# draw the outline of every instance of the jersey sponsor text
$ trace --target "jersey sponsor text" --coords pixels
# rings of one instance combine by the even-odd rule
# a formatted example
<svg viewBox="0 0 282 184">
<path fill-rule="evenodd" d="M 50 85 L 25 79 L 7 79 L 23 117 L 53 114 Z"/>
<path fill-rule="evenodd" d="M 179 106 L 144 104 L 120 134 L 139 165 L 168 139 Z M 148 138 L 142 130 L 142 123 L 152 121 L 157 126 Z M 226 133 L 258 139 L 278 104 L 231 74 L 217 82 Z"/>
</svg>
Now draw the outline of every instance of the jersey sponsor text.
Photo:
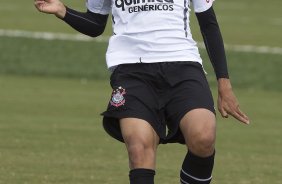
<svg viewBox="0 0 282 184">
<path fill-rule="evenodd" d="M 125 11 L 126 7 L 127 7 L 129 13 L 139 12 L 144 11 L 173 11 L 173 6 L 174 0 L 115 0 L 115 6 L 122 9 L 122 11 Z"/>
</svg>

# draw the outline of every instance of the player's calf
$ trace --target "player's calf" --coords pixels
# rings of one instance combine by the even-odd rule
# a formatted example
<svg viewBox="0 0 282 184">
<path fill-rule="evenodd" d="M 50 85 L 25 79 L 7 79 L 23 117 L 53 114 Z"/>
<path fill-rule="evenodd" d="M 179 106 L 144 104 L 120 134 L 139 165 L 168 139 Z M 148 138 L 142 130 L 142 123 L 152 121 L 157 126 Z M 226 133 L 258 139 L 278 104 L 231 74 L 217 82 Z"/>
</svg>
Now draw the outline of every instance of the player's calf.
<svg viewBox="0 0 282 184">
<path fill-rule="evenodd" d="M 188 151 L 188 152 L 183 163 L 182 168 L 180 174 L 180 183 L 183 184 L 208 184 L 211 182 L 212 178 L 212 173 L 214 162 L 214 158 L 215 154 L 214 153 L 210 156 L 206 157 L 200 157 L 194 154 L 190 151 Z"/>
</svg>

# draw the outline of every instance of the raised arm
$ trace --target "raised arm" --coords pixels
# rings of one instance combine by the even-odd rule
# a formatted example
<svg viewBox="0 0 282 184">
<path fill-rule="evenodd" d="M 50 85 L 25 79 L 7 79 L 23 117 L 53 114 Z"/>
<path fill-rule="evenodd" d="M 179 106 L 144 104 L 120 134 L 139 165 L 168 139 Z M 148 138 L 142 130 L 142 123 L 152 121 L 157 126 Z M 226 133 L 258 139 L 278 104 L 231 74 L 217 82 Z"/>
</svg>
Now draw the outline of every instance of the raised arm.
<svg viewBox="0 0 282 184">
<path fill-rule="evenodd" d="M 231 115 L 238 120 L 246 124 L 249 124 L 249 118 L 240 110 L 238 102 L 233 92 L 230 80 L 229 79 L 227 64 L 224 46 L 222 36 L 220 30 L 213 7 L 212 7 L 205 11 L 200 13 L 196 13 L 197 18 L 200 26 L 201 31 L 208 54 L 216 75 L 218 83 L 218 109 L 222 116 L 226 118 Z"/>
<path fill-rule="evenodd" d="M 35 6 L 39 11 L 44 13 L 53 14 L 64 21 L 76 30 L 84 34 L 92 37 L 96 37 L 100 35 L 104 32 L 106 26 L 108 15 L 107 13 L 106 15 L 102 14 L 94 13 L 89 10 L 86 11 L 88 12 L 79 12 L 69 8 L 64 5 L 61 1 L 57 0 L 35 0 Z"/>
</svg>

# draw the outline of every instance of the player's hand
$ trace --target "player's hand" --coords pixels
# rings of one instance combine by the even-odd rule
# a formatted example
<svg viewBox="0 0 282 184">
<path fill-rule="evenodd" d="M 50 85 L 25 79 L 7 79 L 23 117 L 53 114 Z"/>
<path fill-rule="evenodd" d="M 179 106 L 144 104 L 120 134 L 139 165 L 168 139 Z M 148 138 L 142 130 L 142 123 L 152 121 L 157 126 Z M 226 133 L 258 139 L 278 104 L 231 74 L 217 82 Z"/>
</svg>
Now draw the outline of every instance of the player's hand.
<svg viewBox="0 0 282 184">
<path fill-rule="evenodd" d="M 66 13 L 66 8 L 62 2 L 58 0 L 35 0 L 34 4 L 35 6 L 39 11 L 44 13 L 53 14 L 60 18 L 64 18 L 64 17 Z"/>
<path fill-rule="evenodd" d="M 250 122 L 248 117 L 240 110 L 238 101 L 237 100 L 232 90 L 231 84 L 229 79 L 218 79 L 218 109 L 222 116 L 222 117 L 227 118 L 229 114 L 238 120 L 246 124 L 249 124 Z"/>
</svg>

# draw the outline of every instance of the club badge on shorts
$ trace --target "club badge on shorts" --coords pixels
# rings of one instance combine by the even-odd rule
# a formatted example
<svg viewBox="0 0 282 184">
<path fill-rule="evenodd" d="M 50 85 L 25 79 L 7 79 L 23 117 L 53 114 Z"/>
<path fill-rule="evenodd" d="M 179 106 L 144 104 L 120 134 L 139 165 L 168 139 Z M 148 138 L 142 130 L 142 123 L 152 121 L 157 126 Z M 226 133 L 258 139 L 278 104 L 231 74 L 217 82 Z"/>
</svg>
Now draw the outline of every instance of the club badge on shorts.
<svg viewBox="0 0 282 184">
<path fill-rule="evenodd" d="M 124 96 L 126 93 L 125 89 L 120 86 L 121 87 L 116 88 L 118 89 L 113 90 L 111 99 L 110 103 L 112 106 L 119 107 L 125 104 L 125 100 Z"/>
</svg>

